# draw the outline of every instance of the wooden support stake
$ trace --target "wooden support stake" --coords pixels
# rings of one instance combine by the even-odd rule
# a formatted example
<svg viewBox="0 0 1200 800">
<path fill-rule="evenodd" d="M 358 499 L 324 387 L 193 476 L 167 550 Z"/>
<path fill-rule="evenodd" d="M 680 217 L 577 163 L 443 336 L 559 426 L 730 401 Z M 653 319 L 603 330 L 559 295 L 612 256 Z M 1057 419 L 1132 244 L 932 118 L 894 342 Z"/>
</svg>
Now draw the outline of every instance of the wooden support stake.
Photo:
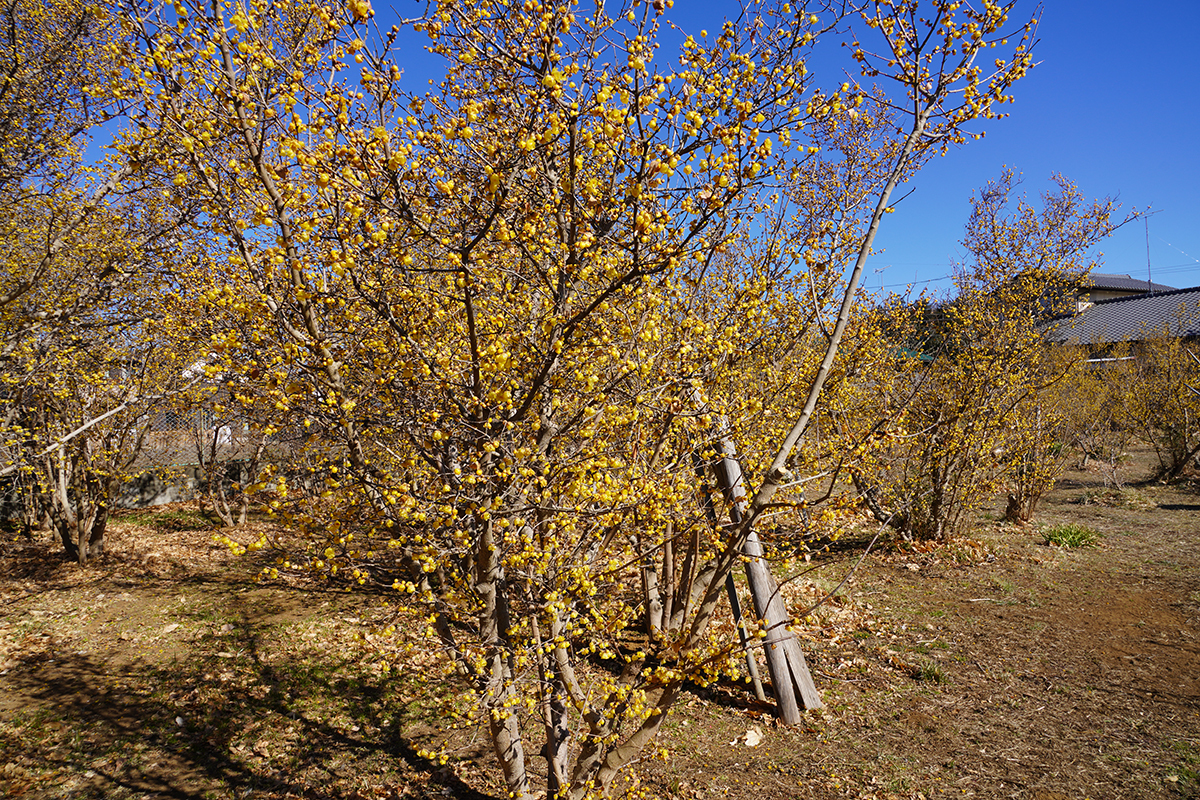
<svg viewBox="0 0 1200 800">
<path fill-rule="evenodd" d="M 734 578 L 731 572 L 726 578 L 726 588 L 740 642 L 746 658 L 748 674 L 751 680 L 757 699 L 763 702 L 767 699 L 758 668 L 757 660 L 753 650 L 750 645 Z"/>
<path fill-rule="evenodd" d="M 790 620 L 775 581 L 763 556 L 761 544 L 755 532 L 750 531 L 742 551 L 746 559 L 746 572 L 757 615 L 768 626 L 764 647 L 779 708 L 780 719 L 790 725 L 800 723 L 800 709 L 815 709 L 823 706 L 800 647 L 788 627 Z M 742 471 L 732 442 L 725 436 L 718 442 L 720 458 L 714 469 L 717 479 L 731 506 L 731 522 L 740 525 L 747 507 L 747 499 Z"/>
<path fill-rule="evenodd" d="M 747 664 L 747 671 L 758 699 L 763 701 L 767 699 L 761 679 L 756 657 L 750 643 L 734 577 L 731 573 L 726 576 L 726 590 L 735 624 Z M 697 477 L 700 482 L 704 506 L 709 522 L 715 527 L 719 525 L 719 520 L 715 506 L 712 501 L 711 490 L 706 478 L 703 461 L 697 453 L 692 454 Z"/>
</svg>

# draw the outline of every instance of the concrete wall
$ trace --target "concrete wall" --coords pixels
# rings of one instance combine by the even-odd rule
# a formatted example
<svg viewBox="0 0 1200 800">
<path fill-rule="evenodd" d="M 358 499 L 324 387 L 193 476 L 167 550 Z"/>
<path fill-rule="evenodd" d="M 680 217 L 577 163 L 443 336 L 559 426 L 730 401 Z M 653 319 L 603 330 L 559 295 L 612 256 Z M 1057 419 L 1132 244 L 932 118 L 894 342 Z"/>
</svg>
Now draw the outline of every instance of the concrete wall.
<svg viewBox="0 0 1200 800">
<path fill-rule="evenodd" d="M 198 467 L 180 467 L 168 470 L 157 470 L 145 473 L 137 478 L 121 485 L 114 500 L 114 506 L 118 508 L 144 508 L 193 499 L 201 489 L 202 477 Z"/>
</svg>

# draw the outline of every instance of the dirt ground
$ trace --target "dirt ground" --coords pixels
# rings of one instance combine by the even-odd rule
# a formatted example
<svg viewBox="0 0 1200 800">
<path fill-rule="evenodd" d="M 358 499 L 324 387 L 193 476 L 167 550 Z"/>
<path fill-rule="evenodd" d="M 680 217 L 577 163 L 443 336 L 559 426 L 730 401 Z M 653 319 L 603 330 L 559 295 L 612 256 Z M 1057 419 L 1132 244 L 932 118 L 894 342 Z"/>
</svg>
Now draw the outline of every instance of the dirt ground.
<svg viewBox="0 0 1200 800">
<path fill-rule="evenodd" d="M 975 540 L 922 552 L 892 548 L 871 553 L 847 586 L 802 629 L 806 654 L 827 705 L 795 730 L 775 726 L 769 708 L 731 685 L 690 693 L 665 724 L 661 742 L 671 755 L 639 765 L 637 795 L 668 798 L 1117 798 L 1200 797 L 1200 489 L 1195 482 L 1112 489 L 1098 472 L 1071 472 L 1047 500 L 1035 525 L 1018 528 L 982 518 Z M 196 511 L 177 507 L 131 515 L 116 526 L 111 556 L 87 570 L 60 563 L 49 543 L 0 543 L 0 796 L 15 798 L 500 798 L 490 754 L 477 730 L 444 728 L 456 698 L 432 694 L 419 675 L 430 657 L 415 639 L 393 632 L 385 595 L 251 583 L 258 564 L 231 558 Z M 848 550 L 790 589 L 794 605 L 837 584 L 857 554 Z M 1042 529 L 1063 522 L 1083 523 L 1102 534 L 1097 546 L 1064 549 L 1044 544 Z"/>
</svg>

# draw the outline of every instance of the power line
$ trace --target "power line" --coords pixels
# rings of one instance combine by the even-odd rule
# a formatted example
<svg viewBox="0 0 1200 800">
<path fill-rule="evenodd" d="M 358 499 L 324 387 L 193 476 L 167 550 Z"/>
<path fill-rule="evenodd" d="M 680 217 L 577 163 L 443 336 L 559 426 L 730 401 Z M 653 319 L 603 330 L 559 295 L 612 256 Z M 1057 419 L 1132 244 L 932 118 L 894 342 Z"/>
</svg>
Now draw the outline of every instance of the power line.
<svg viewBox="0 0 1200 800">
<path fill-rule="evenodd" d="M 912 286 L 926 284 L 944 280 L 954 279 L 952 275 L 943 276 L 924 280 L 890 284 L 882 284 L 880 288 L 892 288 L 904 286 Z"/>
<path fill-rule="evenodd" d="M 1200 262 L 1193 263 L 1185 263 L 1156 268 L 1160 274 L 1166 272 L 1184 272 L 1200 270 Z"/>
<path fill-rule="evenodd" d="M 1200 261 L 1185 251 L 1178 247 L 1165 240 L 1160 237 L 1156 236 L 1155 238 L 1162 242 L 1166 244 L 1170 247 L 1178 251 L 1184 255 L 1192 259 L 1195 264 L 1200 265 Z"/>
<path fill-rule="evenodd" d="M 1167 274 L 1181 274 L 1196 271 L 1200 271 L 1200 262 L 1194 263 L 1185 263 L 1156 268 L 1156 273 L 1160 275 Z M 881 284 L 879 288 L 889 288 L 908 287 L 933 283 L 941 281 L 954 279 L 954 275 L 945 275 L 937 277 L 921 280 L 901 283 Z"/>
</svg>

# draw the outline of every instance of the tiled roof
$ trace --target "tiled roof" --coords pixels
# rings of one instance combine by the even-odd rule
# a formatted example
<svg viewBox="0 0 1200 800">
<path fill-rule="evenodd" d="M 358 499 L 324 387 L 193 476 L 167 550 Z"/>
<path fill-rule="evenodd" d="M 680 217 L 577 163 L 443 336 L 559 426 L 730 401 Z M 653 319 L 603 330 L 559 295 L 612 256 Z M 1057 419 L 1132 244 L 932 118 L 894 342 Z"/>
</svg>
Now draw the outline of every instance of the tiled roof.
<svg viewBox="0 0 1200 800">
<path fill-rule="evenodd" d="M 1200 286 L 1153 294 L 1146 294 L 1101 301 L 1076 314 L 1057 318 L 1049 323 L 1046 334 L 1053 341 L 1087 344 L 1101 344 L 1144 339 L 1147 332 L 1161 332 L 1166 326 L 1175 336 L 1200 337 Z"/>
<path fill-rule="evenodd" d="M 1082 279 L 1079 285 L 1081 290 L 1094 289 L 1103 290 L 1167 292 L 1176 291 L 1175 287 L 1158 284 L 1145 280 L 1134 279 L 1129 274 L 1113 274 L 1092 272 Z"/>
</svg>

